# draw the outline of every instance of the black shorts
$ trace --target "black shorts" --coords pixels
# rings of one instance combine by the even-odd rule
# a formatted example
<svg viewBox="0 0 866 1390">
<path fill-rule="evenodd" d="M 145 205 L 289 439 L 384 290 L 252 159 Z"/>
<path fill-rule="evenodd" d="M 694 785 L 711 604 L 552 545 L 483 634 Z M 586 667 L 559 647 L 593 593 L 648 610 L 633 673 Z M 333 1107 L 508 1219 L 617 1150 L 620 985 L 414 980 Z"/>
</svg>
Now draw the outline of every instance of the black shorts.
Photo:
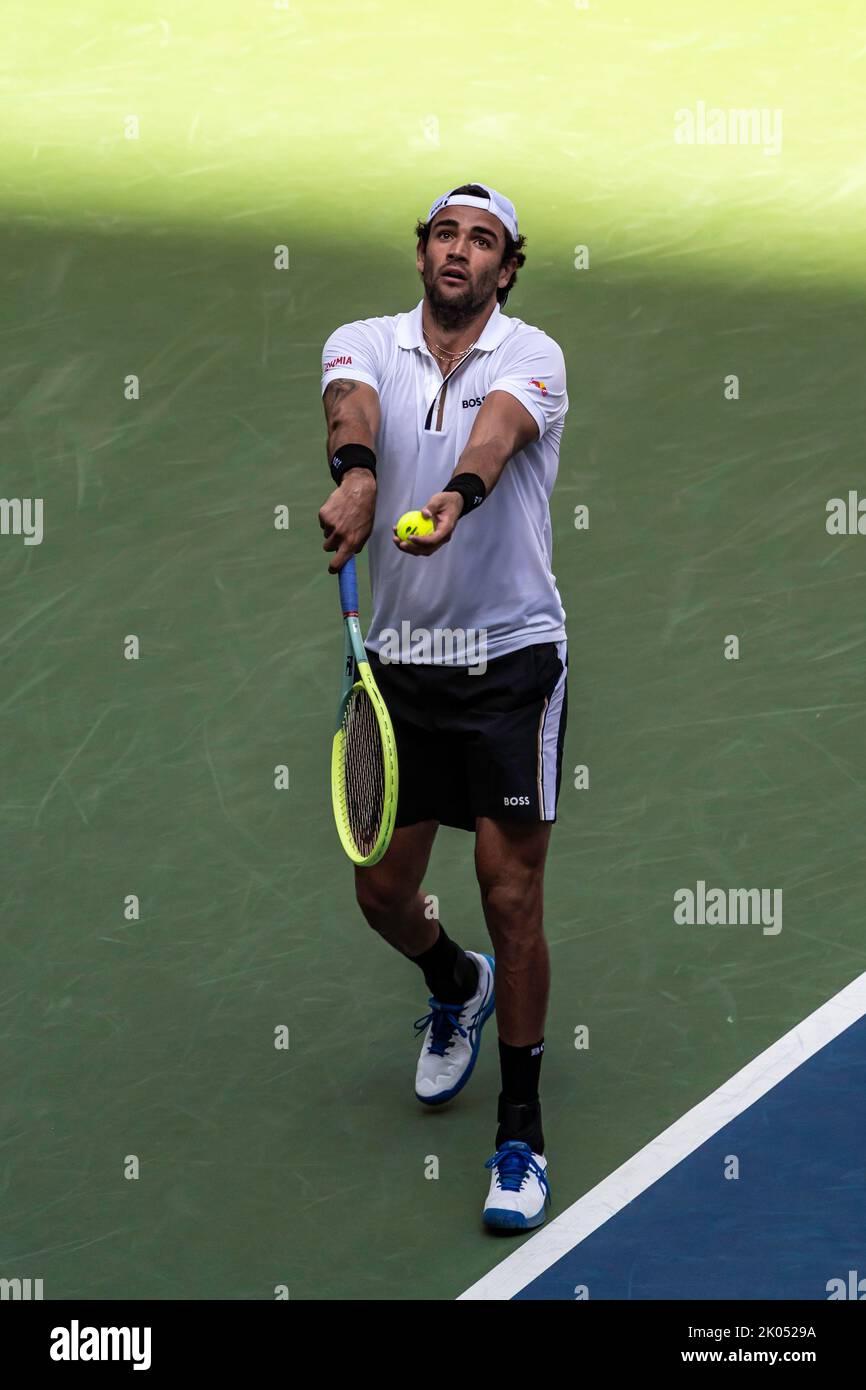
<svg viewBox="0 0 866 1390">
<path fill-rule="evenodd" d="M 567 660 L 565 641 L 532 645 L 489 661 L 484 672 L 470 675 L 466 667 L 381 662 L 375 652 L 367 650 L 372 672 L 388 708 L 397 744 L 399 788 L 396 828 L 431 819 L 455 828 L 475 831 L 477 816 L 527 823 L 556 820 L 567 712 Z"/>
</svg>

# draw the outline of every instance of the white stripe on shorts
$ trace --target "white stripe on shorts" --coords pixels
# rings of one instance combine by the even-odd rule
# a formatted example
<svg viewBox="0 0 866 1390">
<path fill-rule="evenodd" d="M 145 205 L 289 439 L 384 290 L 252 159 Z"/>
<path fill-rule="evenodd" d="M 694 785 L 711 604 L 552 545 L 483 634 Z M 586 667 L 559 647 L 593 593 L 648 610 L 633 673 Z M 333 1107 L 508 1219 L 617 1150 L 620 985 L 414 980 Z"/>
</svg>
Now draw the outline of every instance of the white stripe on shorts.
<svg viewBox="0 0 866 1390">
<path fill-rule="evenodd" d="M 557 653 L 563 665 L 563 670 L 556 686 L 551 694 L 545 701 L 539 721 L 538 738 L 537 771 L 538 799 L 541 820 L 553 820 L 555 811 L 557 760 L 557 745 L 561 720 L 567 671 L 567 643 L 562 639 L 557 645 Z"/>
</svg>

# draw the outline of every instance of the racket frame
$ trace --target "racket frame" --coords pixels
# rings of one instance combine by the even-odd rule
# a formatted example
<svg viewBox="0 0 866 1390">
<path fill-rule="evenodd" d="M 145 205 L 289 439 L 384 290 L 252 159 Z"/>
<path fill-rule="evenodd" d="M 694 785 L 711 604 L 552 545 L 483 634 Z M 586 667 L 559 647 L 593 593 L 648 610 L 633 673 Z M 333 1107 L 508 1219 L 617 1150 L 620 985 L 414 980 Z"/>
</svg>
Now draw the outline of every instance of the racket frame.
<svg viewBox="0 0 866 1390">
<path fill-rule="evenodd" d="M 342 686 L 332 746 L 331 783 L 334 817 L 340 841 L 347 856 L 358 867 L 370 866 L 378 862 L 386 852 L 393 833 L 398 793 L 398 766 L 395 735 L 387 708 L 373 676 L 362 637 L 358 613 L 357 571 L 353 555 L 339 573 L 340 598 L 344 621 L 344 654 Z M 371 702 L 378 726 L 382 745 L 384 787 L 382 820 L 377 838 L 370 852 L 365 856 L 358 850 L 351 832 L 345 803 L 343 767 L 343 720 L 348 702 L 354 690 L 363 687 Z"/>
</svg>

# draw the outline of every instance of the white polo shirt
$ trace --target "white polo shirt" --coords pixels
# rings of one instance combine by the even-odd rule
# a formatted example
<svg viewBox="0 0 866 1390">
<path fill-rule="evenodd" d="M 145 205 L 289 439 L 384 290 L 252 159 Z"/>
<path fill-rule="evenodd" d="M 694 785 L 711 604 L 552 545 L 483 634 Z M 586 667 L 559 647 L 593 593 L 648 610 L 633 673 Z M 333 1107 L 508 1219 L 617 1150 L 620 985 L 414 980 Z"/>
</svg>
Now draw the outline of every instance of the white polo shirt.
<svg viewBox="0 0 866 1390">
<path fill-rule="evenodd" d="M 377 390 L 382 412 L 376 441 L 377 489 L 374 527 L 367 544 L 374 609 L 365 643 L 385 659 L 451 665 L 475 665 L 471 633 L 487 661 L 529 645 L 565 640 L 565 614 L 553 575 L 549 500 L 557 474 L 560 443 L 568 405 L 564 356 L 558 344 L 541 330 L 502 313 L 497 304 L 472 352 L 444 380 L 422 334 L 422 299 L 412 312 L 351 322 L 333 332 L 323 348 L 322 391 L 338 378 L 365 382 Z M 484 397 L 492 390 L 509 391 L 537 421 L 540 438 L 512 457 L 483 505 L 460 519 L 450 541 L 427 559 L 399 552 L 392 539 L 393 527 L 402 513 L 420 508 L 452 478 Z"/>
</svg>

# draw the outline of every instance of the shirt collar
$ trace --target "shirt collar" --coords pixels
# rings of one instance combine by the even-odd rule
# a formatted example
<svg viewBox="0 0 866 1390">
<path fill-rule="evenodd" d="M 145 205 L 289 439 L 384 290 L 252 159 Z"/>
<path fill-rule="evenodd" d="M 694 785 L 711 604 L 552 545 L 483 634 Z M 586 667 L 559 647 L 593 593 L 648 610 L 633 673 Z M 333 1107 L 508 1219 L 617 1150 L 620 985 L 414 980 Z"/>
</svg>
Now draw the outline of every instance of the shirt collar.
<svg viewBox="0 0 866 1390">
<path fill-rule="evenodd" d="M 400 315 L 397 330 L 397 342 L 399 347 L 409 349 L 427 347 L 423 334 L 422 323 L 423 298 L 413 311 Z M 508 336 L 510 320 L 501 314 L 501 307 L 497 302 L 474 349 L 492 351 Z"/>
</svg>

